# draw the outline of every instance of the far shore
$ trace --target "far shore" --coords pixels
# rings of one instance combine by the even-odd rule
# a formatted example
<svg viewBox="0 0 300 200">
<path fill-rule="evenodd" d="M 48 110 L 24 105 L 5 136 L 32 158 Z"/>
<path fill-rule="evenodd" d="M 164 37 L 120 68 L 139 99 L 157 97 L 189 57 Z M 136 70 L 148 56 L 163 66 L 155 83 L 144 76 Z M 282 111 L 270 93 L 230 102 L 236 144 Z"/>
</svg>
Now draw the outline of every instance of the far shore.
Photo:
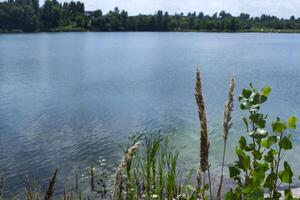
<svg viewBox="0 0 300 200">
<path fill-rule="evenodd" d="M 185 30 L 181 30 L 163 31 L 103 31 L 85 30 L 80 28 L 66 29 L 62 29 L 59 28 L 55 29 L 46 31 L 26 32 L 23 31 L 18 29 L 14 30 L 0 30 L 0 34 L 21 33 L 58 33 L 77 32 L 108 32 L 106 33 L 113 32 L 188 32 L 211 33 L 300 33 L 300 30 L 288 29 L 282 29 L 278 30 L 270 29 L 265 29 L 257 30 L 259 29 L 251 30 L 247 30 L 229 31 L 209 30 L 188 30 L 190 29 Z"/>
</svg>

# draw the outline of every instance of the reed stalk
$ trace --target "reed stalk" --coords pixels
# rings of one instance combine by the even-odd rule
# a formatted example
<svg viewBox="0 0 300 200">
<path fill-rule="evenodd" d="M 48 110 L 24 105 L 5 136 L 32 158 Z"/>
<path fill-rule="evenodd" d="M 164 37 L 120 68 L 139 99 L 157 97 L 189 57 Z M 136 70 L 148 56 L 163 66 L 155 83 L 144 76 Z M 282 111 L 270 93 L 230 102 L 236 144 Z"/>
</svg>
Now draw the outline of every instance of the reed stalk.
<svg viewBox="0 0 300 200">
<path fill-rule="evenodd" d="M 224 106 L 223 123 L 223 138 L 224 144 L 223 149 L 222 162 L 221 173 L 219 186 L 217 194 L 217 199 L 221 200 L 221 195 L 222 189 L 224 168 L 225 162 L 225 158 L 227 142 L 229 132 L 232 126 L 231 117 L 231 113 L 233 110 L 234 93 L 235 81 L 234 77 L 232 77 L 229 88 L 227 98 L 227 100 Z"/>
<path fill-rule="evenodd" d="M 91 187 L 91 191 L 94 191 L 95 189 L 95 182 L 94 178 L 95 180 L 94 175 L 94 169 L 91 165 L 91 178 L 90 183 Z"/>
<path fill-rule="evenodd" d="M 199 176 L 203 173 L 204 176 L 205 174 L 208 169 L 209 162 L 208 164 L 209 149 L 208 136 L 207 123 L 205 107 L 204 99 L 202 91 L 202 87 L 200 71 L 197 68 L 196 75 L 195 94 L 195 97 L 198 109 L 198 113 L 200 124 L 200 163 L 198 171 L 198 176 Z M 197 177 L 197 189 L 201 188 L 201 177 Z M 212 185 L 208 186 L 211 187 L 211 186 Z"/>
<path fill-rule="evenodd" d="M 66 187 L 64 185 L 63 190 L 63 199 L 65 200 L 69 199 L 67 197 Z"/>
<path fill-rule="evenodd" d="M 54 188 L 55 184 L 58 171 L 58 168 L 56 168 L 55 172 L 52 177 L 49 183 L 47 191 L 46 191 L 44 199 L 46 200 L 50 200 L 52 197 L 54 192 Z"/>
<path fill-rule="evenodd" d="M 78 174 L 76 174 L 75 177 L 75 192 L 78 192 L 79 190 L 78 178 Z"/>
<path fill-rule="evenodd" d="M 128 149 L 122 161 L 119 165 L 117 169 L 116 174 L 115 181 L 113 189 L 113 200 L 120 200 L 122 197 L 122 188 L 123 178 L 123 174 L 126 169 L 127 165 L 128 162 L 132 160 L 133 157 L 137 151 L 140 145 L 140 143 L 138 142 L 136 143 Z"/>
<path fill-rule="evenodd" d="M 2 200 L 4 195 L 4 179 L 2 175 L 0 175 L 0 200 Z"/>
</svg>

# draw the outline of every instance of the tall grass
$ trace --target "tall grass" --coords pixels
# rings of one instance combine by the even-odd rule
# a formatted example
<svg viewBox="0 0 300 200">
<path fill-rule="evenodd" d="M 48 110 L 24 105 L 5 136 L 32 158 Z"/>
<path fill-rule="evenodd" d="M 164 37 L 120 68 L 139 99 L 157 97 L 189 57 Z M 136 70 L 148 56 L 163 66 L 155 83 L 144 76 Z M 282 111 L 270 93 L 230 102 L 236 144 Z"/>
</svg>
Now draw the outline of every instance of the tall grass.
<svg viewBox="0 0 300 200">
<path fill-rule="evenodd" d="M 2 175 L 0 175 L 0 200 L 2 200 L 4 195 L 4 179 Z"/>
<path fill-rule="evenodd" d="M 210 198 L 212 198 L 211 181 L 209 167 L 209 162 L 208 158 L 209 154 L 209 148 L 208 135 L 207 122 L 206 115 L 204 98 L 202 92 L 202 84 L 201 79 L 200 72 L 197 68 L 196 76 L 195 93 L 195 97 L 198 108 L 198 115 L 200 123 L 200 164 L 198 169 L 197 180 L 197 189 L 198 191 L 203 190 L 202 195 L 203 200 L 205 197 L 205 189 L 206 185 L 205 183 L 206 171 L 208 174 L 209 185 L 210 193 Z"/>
<path fill-rule="evenodd" d="M 151 134 L 149 135 L 145 135 L 140 142 L 139 150 L 134 157 L 130 159 L 126 163 L 126 173 L 124 173 L 124 181 L 115 180 L 119 183 L 118 190 L 121 190 L 116 197 L 114 194 L 114 199 L 165 199 L 163 198 L 172 199 L 177 198 L 179 194 L 180 188 L 178 184 L 179 176 L 179 172 L 177 168 L 179 152 L 169 147 L 169 140 L 168 136 Z M 120 170 L 117 170 L 118 177 L 120 177 Z M 124 166 L 122 161 L 120 165 Z"/>
<path fill-rule="evenodd" d="M 225 158 L 227 143 L 229 132 L 232 126 L 231 117 L 231 113 L 233 110 L 234 92 L 235 85 L 235 81 L 234 77 L 232 77 L 228 92 L 227 101 L 225 104 L 224 108 L 223 121 L 223 135 L 224 147 L 222 157 L 222 165 L 221 170 L 220 181 L 217 194 L 217 198 L 220 199 L 221 199 L 222 186 L 223 184 L 224 172 Z"/>
</svg>

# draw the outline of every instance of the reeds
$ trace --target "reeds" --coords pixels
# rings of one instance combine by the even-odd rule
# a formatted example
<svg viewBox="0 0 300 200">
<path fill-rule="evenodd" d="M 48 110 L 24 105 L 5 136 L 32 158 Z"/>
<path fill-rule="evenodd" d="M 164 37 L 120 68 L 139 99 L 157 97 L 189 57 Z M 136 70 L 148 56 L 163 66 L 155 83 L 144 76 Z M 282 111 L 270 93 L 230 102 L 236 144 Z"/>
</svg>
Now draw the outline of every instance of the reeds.
<svg viewBox="0 0 300 200">
<path fill-rule="evenodd" d="M 91 167 L 91 171 L 90 174 L 91 172 L 91 177 L 90 181 L 91 191 L 94 191 L 95 189 L 95 184 L 94 169 L 92 165 Z"/>
<path fill-rule="evenodd" d="M 46 200 L 50 200 L 52 197 L 54 192 L 54 188 L 55 184 L 58 171 L 58 169 L 57 167 L 49 183 L 47 191 L 46 191 L 44 199 Z"/>
<path fill-rule="evenodd" d="M 0 175 L 0 200 L 2 200 L 4 195 L 4 179 L 2 175 Z"/>
<path fill-rule="evenodd" d="M 39 200 L 40 186 L 38 178 L 36 178 L 31 182 L 27 176 L 26 178 L 26 182 L 25 195 L 25 199 L 28 200 Z"/>
<path fill-rule="evenodd" d="M 205 107 L 204 98 L 202 92 L 202 87 L 200 71 L 197 69 L 196 73 L 195 96 L 196 101 L 198 108 L 198 113 L 200 124 L 200 164 L 198 169 L 197 178 L 197 188 L 198 192 L 201 187 L 202 183 L 202 176 L 203 178 L 203 188 L 205 184 L 205 174 L 206 172 L 209 168 L 208 158 L 209 154 L 209 147 L 208 136 L 207 123 Z M 211 185 L 209 182 L 209 186 L 211 189 Z M 210 181 L 210 176 L 209 179 Z"/>
<path fill-rule="evenodd" d="M 116 174 L 115 181 L 113 189 L 113 198 L 114 200 L 118 200 L 122 199 L 122 188 L 123 178 L 123 174 L 127 166 L 127 163 L 132 159 L 134 155 L 137 151 L 141 143 L 137 142 L 127 150 L 127 152 L 124 157 L 122 161 L 119 165 L 117 169 Z"/>
<path fill-rule="evenodd" d="M 221 199 L 221 193 L 223 181 L 223 174 L 225 159 L 226 148 L 227 140 L 229 133 L 230 130 L 232 126 L 231 117 L 231 113 L 233 110 L 234 92 L 235 85 L 235 81 L 234 77 L 232 77 L 229 88 L 227 98 L 227 100 L 224 106 L 223 123 L 223 136 L 224 146 L 222 160 L 222 166 L 221 171 L 220 182 L 217 194 L 217 198 L 220 199 Z"/>
</svg>

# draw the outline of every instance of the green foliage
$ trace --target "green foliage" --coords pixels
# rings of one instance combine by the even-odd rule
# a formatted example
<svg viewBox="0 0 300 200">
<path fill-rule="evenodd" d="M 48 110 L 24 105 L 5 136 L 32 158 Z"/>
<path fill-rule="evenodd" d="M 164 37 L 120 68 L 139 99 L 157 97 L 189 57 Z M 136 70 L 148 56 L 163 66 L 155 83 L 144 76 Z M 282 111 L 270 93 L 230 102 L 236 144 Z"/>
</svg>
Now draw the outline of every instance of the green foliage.
<svg viewBox="0 0 300 200">
<path fill-rule="evenodd" d="M 28 4 L 1 2 L 0 3 L 0 29 L 5 30 L 15 31 L 16 30 L 20 30 L 24 32 L 33 32 L 37 30 L 38 30 L 39 25 L 39 21 L 38 16 L 32 5 L 32 3 Z"/>
<path fill-rule="evenodd" d="M 248 14 L 242 13 L 238 16 L 233 16 L 229 13 L 222 11 L 214 14 L 210 16 L 203 13 L 190 12 L 185 15 L 182 13 L 178 13 L 171 15 L 167 12 L 159 10 L 152 15 L 146 15 L 140 14 L 136 16 L 128 16 L 127 11 L 116 8 L 104 15 L 101 10 L 91 11 L 85 11 L 84 3 L 80 2 L 68 2 L 60 3 L 56 0 L 45 0 L 44 4 L 39 8 L 39 0 L 9 0 L 6 2 L 0 2 L 0 30 L 5 31 L 22 30 L 23 32 L 66 30 L 61 27 L 71 26 L 73 28 L 81 28 L 85 30 L 98 31 L 227 31 L 229 32 L 242 31 L 246 32 L 251 31 L 259 32 L 264 31 L 296 32 L 300 30 L 300 18 L 296 19 L 293 15 L 290 19 L 280 19 L 274 16 L 264 14 L 259 17 L 252 17 Z M 263 93 L 266 97 L 270 91 L 270 87 L 265 87 Z"/>
<path fill-rule="evenodd" d="M 178 183 L 179 177 L 179 172 L 177 168 L 177 164 L 179 153 L 178 151 L 169 146 L 169 137 L 155 134 L 151 134 L 149 135 L 145 135 L 142 140 L 142 145 L 139 153 L 135 156 L 131 162 L 127 164 L 126 181 L 125 187 L 127 192 L 124 195 L 129 199 L 133 199 L 137 197 L 145 196 L 149 199 L 162 198 L 160 197 L 165 196 L 169 199 L 176 198 L 179 193 L 181 188 Z"/>
<path fill-rule="evenodd" d="M 279 117 L 271 124 L 272 132 L 268 132 L 269 128 L 268 129 L 267 115 L 259 112 L 262 104 L 266 102 L 272 89 L 268 86 L 259 91 L 250 84 L 249 88 L 243 90 L 241 95 L 239 96 L 240 108 L 248 113 L 248 117 L 244 117 L 243 120 L 250 139 L 249 143 L 244 136 L 241 136 L 238 147 L 236 147 L 236 154 L 238 158 L 236 162 L 229 167 L 230 178 L 236 182 L 236 187 L 225 194 L 225 199 L 270 199 L 275 200 L 280 198 L 281 194 L 278 190 L 278 185 L 288 184 L 288 189 L 285 190 L 285 199 L 293 199 L 292 193 L 289 186 L 292 184 L 293 172 L 288 162 L 284 160 L 283 169 L 281 169 L 282 156 L 284 152 L 292 149 L 292 145 L 291 134 L 286 133 L 291 129 L 296 129 L 297 122 L 297 118 L 293 116 L 288 119 L 287 122 L 281 121 Z M 266 197 L 265 195 L 266 190 L 270 196 Z"/>
<path fill-rule="evenodd" d="M 49 31 L 58 30 L 58 31 L 71 30 L 78 30 L 75 28 L 81 28 L 87 31 L 87 26 L 90 19 L 85 15 L 84 10 L 84 4 L 80 2 L 76 2 L 64 3 L 62 4 L 55 0 L 45 0 L 45 1 L 42 7 L 39 7 L 39 0 L 10 0 L 6 2 L 0 2 L 0 30 L 4 31 L 13 32 L 17 32 L 14 30 L 20 30 L 24 32 Z M 68 27 L 70 26 L 72 27 L 67 29 L 63 27 Z"/>
</svg>

